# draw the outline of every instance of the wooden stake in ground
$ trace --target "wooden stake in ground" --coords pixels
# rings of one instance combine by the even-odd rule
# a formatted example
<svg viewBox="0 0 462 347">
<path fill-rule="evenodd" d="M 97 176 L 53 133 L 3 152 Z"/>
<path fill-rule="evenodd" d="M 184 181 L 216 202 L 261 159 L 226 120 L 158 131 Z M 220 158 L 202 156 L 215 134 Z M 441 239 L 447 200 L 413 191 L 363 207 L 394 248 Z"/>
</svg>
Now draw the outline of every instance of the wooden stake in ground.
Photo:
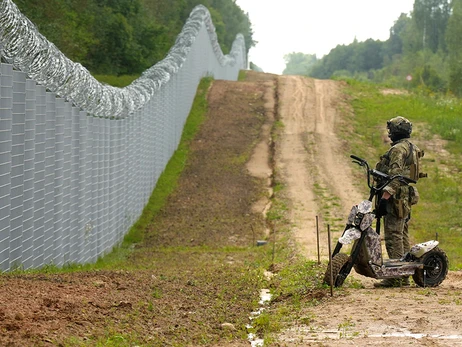
<svg viewBox="0 0 462 347">
<path fill-rule="evenodd" d="M 331 244 L 331 240 L 330 225 L 328 225 L 328 245 L 329 259 L 329 263 L 330 281 L 330 286 L 331 298 L 333 295 L 333 274 L 332 261 Z"/>
<path fill-rule="evenodd" d="M 320 263 L 320 242 L 319 231 L 318 216 L 316 216 L 316 225 L 317 241 L 317 246 L 318 262 L 318 266 Z"/>
</svg>

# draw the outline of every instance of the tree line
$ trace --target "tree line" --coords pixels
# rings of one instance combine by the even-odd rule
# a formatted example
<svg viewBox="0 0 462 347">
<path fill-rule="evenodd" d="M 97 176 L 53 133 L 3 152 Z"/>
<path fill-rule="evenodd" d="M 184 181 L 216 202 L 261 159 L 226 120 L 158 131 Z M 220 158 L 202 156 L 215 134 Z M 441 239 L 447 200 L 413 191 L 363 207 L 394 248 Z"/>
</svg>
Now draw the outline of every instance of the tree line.
<svg viewBox="0 0 462 347">
<path fill-rule="evenodd" d="M 199 4 L 205 5 L 209 10 L 216 28 L 218 40 L 224 53 L 228 53 L 237 34 L 242 33 L 245 38 L 247 51 L 253 44 L 251 25 L 249 18 L 233 0 L 63 0 L 13 0 L 19 9 L 37 26 L 41 34 L 56 45 L 68 58 L 83 65 L 93 74 L 124 75 L 139 74 L 165 57 L 185 23 L 192 9 Z"/>
<path fill-rule="evenodd" d="M 397 87 L 419 88 L 431 92 L 448 92 L 458 96 L 462 96 L 462 32 L 462 0 L 415 0 L 411 14 L 401 14 L 390 29 L 389 40 L 383 41 L 370 39 L 363 42 L 354 41 L 348 45 L 339 45 L 331 50 L 330 53 L 319 59 L 314 54 L 292 53 L 285 56 L 286 66 L 284 74 L 299 74 L 322 79 L 337 77 L 346 77 L 390 84 Z"/>
</svg>

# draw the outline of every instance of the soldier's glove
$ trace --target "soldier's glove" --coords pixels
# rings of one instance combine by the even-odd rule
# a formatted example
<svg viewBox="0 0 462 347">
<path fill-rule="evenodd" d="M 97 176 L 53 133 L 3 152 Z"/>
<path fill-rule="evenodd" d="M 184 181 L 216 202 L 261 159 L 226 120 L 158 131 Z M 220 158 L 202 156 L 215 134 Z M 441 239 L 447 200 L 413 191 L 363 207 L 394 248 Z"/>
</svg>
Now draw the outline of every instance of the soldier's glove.
<svg viewBox="0 0 462 347">
<path fill-rule="evenodd" d="M 379 218 L 388 214 L 387 209 L 388 200 L 384 199 L 380 199 L 379 202 L 379 203 L 376 209 L 376 214 L 377 218 Z"/>
</svg>

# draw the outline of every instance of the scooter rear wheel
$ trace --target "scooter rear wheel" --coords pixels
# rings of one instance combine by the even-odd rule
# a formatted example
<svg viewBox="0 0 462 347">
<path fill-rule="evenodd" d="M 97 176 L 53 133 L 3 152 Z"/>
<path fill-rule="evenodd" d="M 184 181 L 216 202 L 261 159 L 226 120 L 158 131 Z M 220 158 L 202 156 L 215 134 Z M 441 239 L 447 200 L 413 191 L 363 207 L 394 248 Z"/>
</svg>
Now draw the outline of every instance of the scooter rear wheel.
<svg viewBox="0 0 462 347">
<path fill-rule="evenodd" d="M 349 258 L 348 254 L 341 253 L 337 253 L 332 259 L 332 280 L 333 286 L 338 287 L 342 286 L 346 277 L 338 274 L 342 274 L 342 269 L 347 265 Z M 331 285 L 330 264 L 330 262 L 326 271 L 323 282 L 324 284 Z"/>
<path fill-rule="evenodd" d="M 445 278 L 447 274 L 448 270 L 448 264 L 449 262 L 446 253 L 442 250 L 437 247 L 432 250 L 424 255 L 422 259 L 423 264 L 426 269 L 420 269 L 416 270 L 413 276 L 412 276 L 416 284 L 421 287 L 435 287 L 439 285 Z"/>
</svg>

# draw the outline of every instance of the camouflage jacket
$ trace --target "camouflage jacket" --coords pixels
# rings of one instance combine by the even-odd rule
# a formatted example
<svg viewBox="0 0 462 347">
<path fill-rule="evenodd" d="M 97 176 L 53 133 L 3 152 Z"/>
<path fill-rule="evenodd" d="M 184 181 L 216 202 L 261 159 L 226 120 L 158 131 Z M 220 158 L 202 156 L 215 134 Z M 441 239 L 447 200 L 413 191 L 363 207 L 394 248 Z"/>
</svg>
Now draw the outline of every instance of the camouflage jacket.
<svg viewBox="0 0 462 347">
<path fill-rule="evenodd" d="M 418 178 L 418 172 L 414 172 L 414 167 L 418 167 L 418 161 L 421 156 L 422 151 L 415 145 L 410 142 L 408 138 L 404 138 L 391 144 L 391 148 L 385 154 L 380 157 L 380 161 L 376 164 L 376 169 L 391 176 L 396 175 L 402 175 L 417 180 Z M 396 180 L 394 180 L 383 189 L 396 198 L 396 194 L 400 192 L 400 188 L 403 184 Z"/>
</svg>

